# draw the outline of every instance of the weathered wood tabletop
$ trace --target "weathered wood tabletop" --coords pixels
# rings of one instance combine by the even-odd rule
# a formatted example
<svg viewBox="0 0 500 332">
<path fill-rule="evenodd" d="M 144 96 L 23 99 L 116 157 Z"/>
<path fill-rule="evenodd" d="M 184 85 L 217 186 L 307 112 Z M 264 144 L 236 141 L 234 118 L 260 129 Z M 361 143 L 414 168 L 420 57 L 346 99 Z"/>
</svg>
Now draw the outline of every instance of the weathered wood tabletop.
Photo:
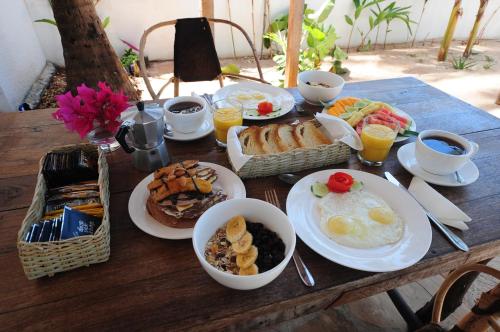
<svg viewBox="0 0 500 332">
<path fill-rule="evenodd" d="M 190 240 L 172 241 L 155 238 L 140 231 L 130 220 L 127 209 L 129 196 L 135 185 L 148 174 L 133 169 L 130 156 L 119 150 L 108 156 L 110 166 L 111 216 L 111 256 L 108 262 L 59 274 L 51 278 L 27 281 L 17 255 L 16 236 L 33 194 L 39 158 L 53 146 L 80 142 L 78 136 L 65 130 L 64 126 L 52 119 L 50 110 L 0 115 L 0 267 L 0 330 L 40 329 L 103 330 L 124 328 L 128 330 L 159 329 L 183 329 L 210 330 L 225 327 L 254 328 L 320 309 L 330 304 L 338 305 L 390 289 L 409 282 L 450 270 L 466 262 L 476 262 L 498 255 L 500 248 L 500 120 L 414 78 L 395 79 L 346 84 L 343 94 L 369 98 L 390 103 L 409 113 L 416 121 L 418 130 L 432 128 L 449 130 L 463 135 L 479 144 L 481 149 L 473 159 L 480 171 L 480 180 L 468 186 L 459 188 L 434 187 L 471 216 L 470 230 L 458 233 L 472 249 L 467 253 L 456 250 L 434 228 L 431 249 L 419 263 L 402 271 L 387 273 L 372 273 L 353 270 L 328 261 L 312 251 L 299 240 L 296 246 L 316 279 L 316 286 L 310 289 L 302 284 L 291 261 L 278 279 L 263 288 L 252 291 L 235 291 L 219 285 L 204 272 L 196 259 Z M 229 167 L 226 154 L 216 149 L 213 135 L 193 142 L 167 142 L 173 159 L 178 160 L 197 158 Z M 349 162 L 333 167 L 359 169 L 379 175 L 386 171 L 393 173 L 406 186 L 412 177 L 397 163 L 396 152 L 401 143 L 394 147 L 387 162 L 380 168 L 362 167 L 353 155 Z M 263 199 L 265 188 L 276 188 L 283 207 L 290 187 L 278 181 L 277 176 L 244 181 L 248 196 Z M 319 108 L 303 104 L 307 112 L 298 115 L 294 110 L 276 122 L 310 118 Z M 292 91 L 298 102 L 304 102 L 297 91 Z M 308 170 L 303 175 L 317 170 Z"/>
</svg>

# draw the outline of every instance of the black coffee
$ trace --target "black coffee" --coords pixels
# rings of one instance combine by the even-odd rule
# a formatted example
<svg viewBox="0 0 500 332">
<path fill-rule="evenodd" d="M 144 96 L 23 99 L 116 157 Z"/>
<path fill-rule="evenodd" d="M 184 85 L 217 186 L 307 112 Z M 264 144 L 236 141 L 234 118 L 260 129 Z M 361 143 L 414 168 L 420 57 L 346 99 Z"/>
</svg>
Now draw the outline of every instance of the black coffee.
<svg viewBox="0 0 500 332">
<path fill-rule="evenodd" d="M 466 149 L 459 143 L 451 139 L 444 137 L 436 136 L 426 137 L 426 138 L 422 139 L 423 143 L 432 149 L 439 152 L 452 155 L 462 155 L 466 153 Z"/>
<path fill-rule="evenodd" d="M 199 104 L 195 102 L 181 102 L 174 104 L 168 108 L 169 111 L 173 113 L 177 113 L 188 114 L 197 112 L 201 110 L 202 106 Z"/>
</svg>

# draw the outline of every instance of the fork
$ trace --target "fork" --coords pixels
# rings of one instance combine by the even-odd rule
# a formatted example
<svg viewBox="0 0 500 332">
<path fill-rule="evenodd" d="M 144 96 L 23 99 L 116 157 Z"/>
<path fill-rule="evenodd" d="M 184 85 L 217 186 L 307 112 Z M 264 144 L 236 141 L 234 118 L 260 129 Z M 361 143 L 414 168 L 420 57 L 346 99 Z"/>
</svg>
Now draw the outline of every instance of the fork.
<svg viewBox="0 0 500 332">
<path fill-rule="evenodd" d="M 301 279 L 305 285 L 311 287 L 315 285 L 315 282 L 313 277 L 309 270 L 301 258 L 297 250 L 294 250 L 293 255 L 293 259 L 298 273 Z M 281 209 L 279 200 L 275 189 L 264 190 L 265 200 L 280 209 Z"/>
</svg>

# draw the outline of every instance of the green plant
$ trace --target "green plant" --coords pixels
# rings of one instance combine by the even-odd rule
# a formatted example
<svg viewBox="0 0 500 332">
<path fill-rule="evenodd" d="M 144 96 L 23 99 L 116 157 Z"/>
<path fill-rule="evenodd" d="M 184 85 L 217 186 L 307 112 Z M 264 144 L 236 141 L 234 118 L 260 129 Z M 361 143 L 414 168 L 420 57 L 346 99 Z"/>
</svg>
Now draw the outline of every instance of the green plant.
<svg viewBox="0 0 500 332">
<path fill-rule="evenodd" d="M 398 20 L 404 23 L 409 31 L 410 35 L 412 34 L 411 24 L 416 23 L 409 18 L 411 6 L 400 7 L 396 6 L 396 2 L 394 1 L 387 6 L 383 11 L 385 12 L 383 20 L 386 22 L 386 28 L 384 40 L 384 50 L 386 47 L 386 43 L 388 34 L 393 30 L 390 30 L 390 26 L 392 22 Z"/>
<path fill-rule="evenodd" d="M 373 1 L 365 0 L 353 0 L 354 5 L 355 9 L 353 17 L 346 15 L 344 16 L 346 23 L 350 25 L 351 27 L 349 34 L 348 41 L 347 52 L 349 52 L 352 35 L 353 31 L 356 26 L 357 21 L 364 10 L 377 4 L 385 0 L 371 0 Z M 362 36 L 362 40 L 364 35 L 369 35 L 367 34 L 363 34 L 361 30 L 358 30 Z M 371 15 L 368 20 L 374 20 Z M 370 25 L 374 25 L 373 21 Z"/>
<path fill-rule="evenodd" d="M 414 35 L 414 37 L 412 41 L 411 47 L 415 47 L 414 46 L 416 39 L 417 35 L 423 15 L 425 11 L 426 6 L 429 0 L 424 0 L 423 6 L 420 15 L 419 20 L 418 20 Z"/>
<path fill-rule="evenodd" d="M 318 11 L 316 11 L 305 6 L 304 11 L 304 18 L 302 28 L 303 33 L 301 40 L 301 45 L 306 44 L 301 49 L 299 55 L 299 71 L 317 69 L 328 55 L 330 55 L 339 61 L 345 60 L 344 54 L 340 48 L 334 45 L 338 37 L 333 26 L 329 25 L 327 26 L 323 23 L 329 16 L 333 9 L 336 0 L 326 0 Z M 277 66 L 277 68 L 283 75 L 286 61 L 287 36 L 288 26 L 288 13 L 275 19 L 269 26 L 266 33 L 263 38 L 264 47 L 277 51 L 273 58 Z"/>
<path fill-rule="evenodd" d="M 130 48 L 126 50 L 125 51 L 121 57 L 120 56 L 120 61 L 123 66 L 129 71 L 131 65 L 133 65 L 139 58 L 137 53 L 133 50 Z"/>
<path fill-rule="evenodd" d="M 460 56 L 462 57 L 453 57 L 453 60 L 452 58 L 451 63 L 454 69 L 458 70 L 462 70 L 469 69 L 475 66 L 476 64 L 477 63 L 467 58 Z"/>
<path fill-rule="evenodd" d="M 334 50 L 333 55 L 334 60 L 333 65 L 330 69 L 329 71 L 340 75 L 348 73 L 348 69 L 342 67 L 342 61 L 346 60 L 348 56 L 347 53 L 343 51 L 340 47 L 336 47 Z"/>
<path fill-rule="evenodd" d="M 486 70 L 488 70 L 492 68 L 495 65 L 496 61 L 493 57 L 486 55 L 484 57 L 485 64 L 484 62 L 483 67 Z"/>
<path fill-rule="evenodd" d="M 43 19 L 38 19 L 33 22 L 40 23 L 46 23 L 52 25 L 57 26 L 56 20 L 45 18 Z M 104 29 L 109 25 L 110 21 L 110 17 L 108 16 L 104 18 L 102 22 L 102 26 Z M 94 5 L 95 7 L 99 2 L 100 0 L 95 0 Z M 49 4 L 51 5 L 51 3 L 49 0 Z"/>
</svg>

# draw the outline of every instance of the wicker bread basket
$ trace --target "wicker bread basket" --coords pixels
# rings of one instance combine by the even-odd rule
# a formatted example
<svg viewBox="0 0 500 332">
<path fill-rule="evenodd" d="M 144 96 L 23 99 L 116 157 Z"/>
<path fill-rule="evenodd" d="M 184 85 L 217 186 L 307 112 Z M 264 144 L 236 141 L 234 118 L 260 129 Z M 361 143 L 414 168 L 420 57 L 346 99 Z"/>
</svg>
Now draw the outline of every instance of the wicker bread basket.
<svg viewBox="0 0 500 332">
<path fill-rule="evenodd" d="M 53 276 L 55 273 L 65 271 L 92 264 L 108 261 L 110 253 L 110 240 L 108 166 L 104 154 L 93 145 L 86 144 L 64 146 L 54 149 L 49 152 L 60 152 L 69 151 L 80 148 L 87 152 L 98 153 L 98 169 L 99 173 L 98 182 L 100 190 L 100 198 L 103 206 L 104 212 L 101 224 L 93 235 L 83 236 L 60 241 L 27 243 L 24 239 L 32 224 L 38 222 L 42 217 L 45 205 L 46 182 L 42 173 L 42 169 L 45 156 L 41 158 L 39 171 L 34 196 L 26 216 L 18 233 L 17 244 L 20 259 L 25 273 L 28 279 L 34 279 L 46 276 Z"/>
<path fill-rule="evenodd" d="M 286 152 L 270 154 L 254 155 L 238 170 L 235 168 L 230 156 L 228 158 L 235 173 L 242 178 L 253 178 L 270 176 L 285 173 L 297 172 L 303 170 L 321 167 L 328 165 L 345 162 L 350 158 L 351 148 L 346 144 L 335 139 L 332 144 L 319 146 L 314 148 L 302 148 L 296 149 Z M 316 121 L 317 127 L 322 126 Z"/>
</svg>

